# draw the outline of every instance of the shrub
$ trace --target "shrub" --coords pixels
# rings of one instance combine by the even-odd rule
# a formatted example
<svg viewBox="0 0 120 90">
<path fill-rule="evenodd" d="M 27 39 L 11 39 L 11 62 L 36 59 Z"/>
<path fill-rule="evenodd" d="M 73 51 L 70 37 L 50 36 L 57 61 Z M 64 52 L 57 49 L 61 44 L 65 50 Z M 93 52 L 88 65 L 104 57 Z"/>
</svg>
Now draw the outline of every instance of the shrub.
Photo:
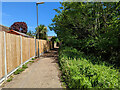
<svg viewBox="0 0 120 90">
<path fill-rule="evenodd" d="M 62 73 L 62 77 L 66 83 L 69 88 L 83 88 L 81 89 L 88 88 L 118 88 L 118 74 L 119 74 L 118 70 L 117 70 L 111 66 L 106 66 L 106 63 L 104 62 L 99 63 L 96 61 L 95 60 L 91 60 L 85 58 L 84 55 L 80 55 L 80 57 L 78 58 L 70 58 L 68 54 L 71 52 L 68 53 L 66 52 L 71 50 L 73 54 L 77 52 L 77 51 L 73 49 L 73 50 L 70 48 L 64 48 L 63 50 L 63 47 L 61 51 L 58 52 L 60 53 L 59 56 L 59 62 L 61 67 Z M 93 61 L 94 61 L 94 65 L 93 62 Z"/>
</svg>

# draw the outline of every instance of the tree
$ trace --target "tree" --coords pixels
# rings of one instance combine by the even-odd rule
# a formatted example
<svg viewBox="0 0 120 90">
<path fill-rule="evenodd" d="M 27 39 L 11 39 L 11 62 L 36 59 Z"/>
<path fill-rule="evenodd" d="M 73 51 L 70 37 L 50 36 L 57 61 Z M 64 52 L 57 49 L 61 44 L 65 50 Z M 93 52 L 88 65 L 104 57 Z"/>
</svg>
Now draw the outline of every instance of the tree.
<svg viewBox="0 0 120 90">
<path fill-rule="evenodd" d="M 12 25 L 10 25 L 12 26 L 8 29 L 13 30 L 24 33 L 26 34 L 27 32 L 27 24 L 24 22 L 16 22 Z"/>
<path fill-rule="evenodd" d="M 34 37 L 35 36 L 35 32 L 31 31 L 30 29 L 27 33 L 27 35 L 32 36 L 30 37 Z"/>
<path fill-rule="evenodd" d="M 37 36 L 37 40 L 39 37 L 39 39 L 43 39 L 47 40 L 47 27 L 44 26 L 46 25 L 40 25 L 34 29 L 36 29 L 36 32 L 35 32 Z"/>
<path fill-rule="evenodd" d="M 119 59 L 120 59 L 119 55 L 120 53 L 120 47 L 119 43 L 120 37 L 120 14 L 119 16 L 120 8 L 120 2 L 78 2 L 62 2 L 61 5 L 63 6 L 58 8 L 60 9 L 54 9 L 58 14 L 52 19 L 53 23 L 49 26 L 50 30 L 54 30 L 60 40 L 63 41 L 64 45 L 67 46 L 73 47 L 83 52 L 87 55 L 91 54 L 95 56 L 96 57 L 101 57 L 101 60 L 105 60 L 111 62 L 111 63 L 115 63 L 119 65 L 120 63 Z"/>
</svg>

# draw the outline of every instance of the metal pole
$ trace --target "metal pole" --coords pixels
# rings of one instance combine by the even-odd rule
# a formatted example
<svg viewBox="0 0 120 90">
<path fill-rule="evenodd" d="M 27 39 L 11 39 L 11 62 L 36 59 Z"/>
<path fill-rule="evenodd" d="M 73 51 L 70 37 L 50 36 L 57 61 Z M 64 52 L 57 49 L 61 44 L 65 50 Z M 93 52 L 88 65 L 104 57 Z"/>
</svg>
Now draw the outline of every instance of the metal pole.
<svg viewBox="0 0 120 90">
<path fill-rule="evenodd" d="M 39 38 L 39 34 L 38 23 L 38 4 L 36 2 L 37 14 L 37 27 L 38 31 L 37 29 L 38 33 L 37 31 L 38 35 L 38 40 Z M 39 56 L 39 39 L 38 41 L 38 58 Z M 37 35 L 36 34 L 36 36 L 37 36 Z"/>
<path fill-rule="evenodd" d="M 35 57 L 37 57 L 36 45 L 36 38 L 34 36 L 35 42 Z"/>
<path fill-rule="evenodd" d="M 19 67 L 22 67 L 22 62 L 23 64 L 22 57 L 22 36 L 20 36 L 21 42 L 21 46 L 20 44 L 21 48 L 21 66 Z"/>
<path fill-rule="evenodd" d="M 6 53 L 6 35 L 4 31 L 4 53 L 5 59 L 4 57 L 5 69 L 5 80 L 7 80 L 7 66 Z"/>
</svg>

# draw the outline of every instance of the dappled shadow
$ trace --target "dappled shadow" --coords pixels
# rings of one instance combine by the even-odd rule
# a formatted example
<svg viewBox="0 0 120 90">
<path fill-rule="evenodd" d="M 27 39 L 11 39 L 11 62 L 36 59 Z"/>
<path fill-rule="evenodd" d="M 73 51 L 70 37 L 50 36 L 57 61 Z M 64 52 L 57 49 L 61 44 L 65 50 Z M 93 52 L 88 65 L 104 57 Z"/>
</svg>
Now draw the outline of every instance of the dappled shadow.
<svg viewBox="0 0 120 90">
<path fill-rule="evenodd" d="M 51 58 L 55 60 L 51 63 L 58 63 L 58 48 L 55 48 L 47 52 L 40 56 L 46 58 Z"/>
</svg>

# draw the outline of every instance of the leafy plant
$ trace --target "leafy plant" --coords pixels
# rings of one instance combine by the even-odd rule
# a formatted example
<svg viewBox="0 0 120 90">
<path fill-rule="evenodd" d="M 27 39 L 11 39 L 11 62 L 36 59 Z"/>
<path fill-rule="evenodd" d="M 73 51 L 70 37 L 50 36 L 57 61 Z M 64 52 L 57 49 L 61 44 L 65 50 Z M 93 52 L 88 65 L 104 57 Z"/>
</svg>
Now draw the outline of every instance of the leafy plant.
<svg viewBox="0 0 120 90">
<path fill-rule="evenodd" d="M 14 75 L 20 74 L 23 70 L 24 72 L 24 69 L 20 68 L 18 69 L 14 72 Z"/>
<path fill-rule="evenodd" d="M 85 57 L 80 55 L 80 57 L 78 58 L 70 58 L 68 54 L 65 54 L 69 52 L 66 52 L 67 50 L 70 51 L 70 48 L 69 49 L 61 50 L 58 52 L 61 53 L 59 57 L 59 62 L 61 67 L 62 73 L 62 77 L 63 79 L 66 83 L 69 88 L 83 88 L 81 89 L 90 88 L 118 88 L 119 84 L 118 86 L 118 79 L 119 77 L 118 78 L 119 71 L 112 66 L 107 66 L 105 62 L 101 62 L 101 63 L 98 61 L 86 59 Z M 72 48 L 71 51 L 74 53 L 74 50 L 72 51 Z"/>
<path fill-rule="evenodd" d="M 27 64 L 24 64 L 22 67 L 22 69 L 24 69 L 28 68 Z"/>
<path fill-rule="evenodd" d="M 32 60 L 35 60 L 35 58 L 32 58 Z"/>
<path fill-rule="evenodd" d="M 14 76 L 10 76 L 8 80 L 7 78 L 7 82 L 8 82 L 12 81 L 13 77 Z"/>
</svg>

